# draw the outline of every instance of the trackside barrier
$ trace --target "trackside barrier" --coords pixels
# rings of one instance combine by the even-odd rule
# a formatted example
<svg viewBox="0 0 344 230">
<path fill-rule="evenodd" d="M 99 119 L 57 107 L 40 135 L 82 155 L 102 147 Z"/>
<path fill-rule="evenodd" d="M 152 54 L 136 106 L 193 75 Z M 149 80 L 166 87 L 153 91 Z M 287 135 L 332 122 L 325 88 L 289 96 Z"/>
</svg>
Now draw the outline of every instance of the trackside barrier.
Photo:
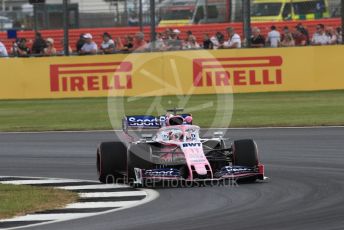
<svg viewBox="0 0 344 230">
<path fill-rule="evenodd" d="M 304 47 L 269 49 L 244 49 L 207 51 L 201 50 L 191 51 L 125 54 L 73 57 L 21 58 L 6 58 L 0 59 L 0 99 L 68 98 L 81 97 L 130 96 L 148 96 L 186 94 L 208 94 L 286 91 L 300 91 L 344 89 L 344 75 L 342 69 L 344 62 L 344 46 L 328 46 L 324 47 Z"/>
</svg>

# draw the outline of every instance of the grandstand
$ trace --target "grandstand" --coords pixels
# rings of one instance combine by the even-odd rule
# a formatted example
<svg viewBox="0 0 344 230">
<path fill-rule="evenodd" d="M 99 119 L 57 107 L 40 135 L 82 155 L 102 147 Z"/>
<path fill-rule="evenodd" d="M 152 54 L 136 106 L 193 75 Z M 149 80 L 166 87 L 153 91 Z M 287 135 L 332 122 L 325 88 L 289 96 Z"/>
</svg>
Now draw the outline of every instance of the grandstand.
<svg viewBox="0 0 344 230">
<path fill-rule="evenodd" d="M 140 30 L 136 27 L 112 27 L 110 28 L 94 28 L 72 29 L 69 32 L 70 45 L 74 51 L 75 45 L 81 33 L 90 33 L 93 35 L 95 43 L 100 44 L 102 40 L 102 35 L 105 31 L 111 34 L 113 38 L 118 37 L 123 38 L 128 35 L 133 35 Z M 225 33 L 225 28 L 230 26 L 235 28 L 238 33 L 243 37 L 242 23 L 223 23 L 219 24 L 193 25 L 187 26 L 173 27 L 173 29 L 178 28 L 181 32 L 181 38 L 184 39 L 187 31 L 191 30 L 199 42 L 203 40 L 203 35 L 207 33 L 212 35 L 219 31 Z M 286 26 L 291 28 L 296 26 L 296 24 L 301 22 L 309 31 L 312 35 L 315 31 L 316 24 L 322 23 L 326 26 L 330 26 L 335 28 L 341 26 L 341 19 L 335 19 L 311 20 L 301 21 L 278 22 L 272 23 L 280 30 Z M 63 30 L 44 30 L 39 32 L 41 32 L 44 38 L 52 37 L 55 41 L 55 47 L 59 50 L 63 49 L 60 42 L 63 37 Z M 272 24 L 271 22 L 265 23 L 259 22 L 261 23 L 252 23 L 252 27 L 256 26 L 261 29 L 262 34 L 266 35 Z M 27 38 L 30 47 L 30 40 L 34 40 L 34 31 L 18 31 L 18 38 Z M 6 46 L 9 51 L 14 39 L 7 39 L 7 32 L 0 32 L 0 39 Z M 144 27 L 144 33 L 147 35 L 145 40 L 149 41 L 150 27 Z M 167 27 L 160 27 L 156 30 L 160 32 L 164 31 Z"/>
</svg>

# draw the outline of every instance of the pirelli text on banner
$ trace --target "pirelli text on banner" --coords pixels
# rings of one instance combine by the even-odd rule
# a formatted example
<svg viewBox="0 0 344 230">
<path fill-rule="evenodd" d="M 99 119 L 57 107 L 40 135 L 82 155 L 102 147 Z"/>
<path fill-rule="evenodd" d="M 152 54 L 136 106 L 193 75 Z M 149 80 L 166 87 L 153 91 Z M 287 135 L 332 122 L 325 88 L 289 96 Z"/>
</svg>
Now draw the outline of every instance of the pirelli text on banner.
<svg viewBox="0 0 344 230">
<path fill-rule="evenodd" d="M 64 64 L 50 65 L 50 91 L 53 92 L 93 91 L 129 89 L 133 88 L 132 81 L 132 62 L 106 62 L 104 63 L 71 64 Z"/>
<path fill-rule="evenodd" d="M 227 86 L 231 85 L 235 86 L 256 85 L 278 85 L 283 83 L 281 67 L 283 63 L 283 60 L 281 56 L 266 56 L 264 57 L 240 57 L 218 58 L 206 58 L 194 59 L 193 64 L 193 84 L 195 87 L 218 86 Z"/>
</svg>

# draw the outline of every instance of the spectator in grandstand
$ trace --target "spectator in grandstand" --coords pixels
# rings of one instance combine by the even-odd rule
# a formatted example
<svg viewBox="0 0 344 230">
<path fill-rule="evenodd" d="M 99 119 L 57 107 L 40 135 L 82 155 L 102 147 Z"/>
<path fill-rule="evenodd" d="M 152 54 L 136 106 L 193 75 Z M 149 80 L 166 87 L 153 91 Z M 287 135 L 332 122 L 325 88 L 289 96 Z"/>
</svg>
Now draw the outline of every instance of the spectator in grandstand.
<svg viewBox="0 0 344 230">
<path fill-rule="evenodd" d="M 169 40 L 170 39 L 171 39 L 173 31 L 173 29 L 171 28 L 167 28 L 164 33 L 163 35 L 163 39 Z"/>
<path fill-rule="evenodd" d="M 115 38 L 114 43 L 115 41 L 115 51 L 118 51 L 123 49 L 123 45 L 122 41 L 120 37 L 116 37 L 118 38 Z"/>
<path fill-rule="evenodd" d="M 276 25 L 275 27 L 274 25 L 269 28 L 271 29 L 266 39 L 266 43 L 268 43 L 270 47 L 271 47 L 275 48 L 280 46 L 281 39 L 281 35 L 280 35 L 279 31 L 277 31 Z"/>
<path fill-rule="evenodd" d="M 48 47 L 44 48 L 43 52 L 44 56 L 55 56 L 57 53 L 56 48 L 54 46 L 54 40 L 51 38 L 47 38 L 45 42 L 46 42 L 46 46 Z"/>
<path fill-rule="evenodd" d="M 206 49 L 213 49 L 214 47 L 214 45 L 209 36 L 209 34 L 205 34 L 203 38 L 203 48 Z"/>
<path fill-rule="evenodd" d="M 100 52 L 104 54 L 111 54 L 115 52 L 115 43 L 112 39 L 111 35 L 109 33 L 105 32 L 104 32 L 102 37 L 103 39 L 103 41 L 100 46 Z"/>
<path fill-rule="evenodd" d="M 342 28 L 341 27 L 337 27 L 336 30 L 337 36 L 337 40 L 338 44 L 342 44 L 343 41 L 342 38 L 343 40 L 342 35 Z"/>
<path fill-rule="evenodd" d="M 218 49 L 223 47 L 224 39 L 224 35 L 220 32 L 216 32 L 216 34 L 210 38 L 211 41 L 213 45 L 213 49 Z"/>
<path fill-rule="evenodd" d="M 333 27 L 328 27 L 326 30 L 326 34 L 328 35 L 330 40 L 329 39 L 329 44 L 333 45 L 336 44 L 337 44 L 338 40 L 337 34 Z"/>
<path fill-rule="evenodd" d="M 295 46 L 306 46 L 307 44 L 307 38 L 302 32 L 302 30 L 296 27 L 296 29 L 294 35 L 293 35 L 295 43 Z"/>
<path fill-rule="evenodd" d="M 129 36 L 125 36 L 125 42 L 122 49 L 120 50 L 125 51 L 130 51 L 132 50 L 134 45 L 133 46 L 133 41 L 134 41 L 133 37 L 128 35 Z"/>
<path fill-rule="evenodd" d="M 284 26 L 283 29 L 283 33 L 281 35 L 281 41 L 285 40 L 284 39 L 285 34 L 289 33 L 290 31 L 288 26 Z"/>
<path fill-rule="evenodd" d="M 196 37 L 194 35 L 190 35 L 188 38 L 188 39 L 183 45 L 183 49 L 199 49 L 200 47 L 196 40 Z"/>
<path fill-rule="evenodd" d="M 80 53 L 81 49 L 85 43 L 84 33 L 80 34 L 79 38 L 76 44 L 76 49 L 77 53 Z"/>
<path fill-rule="evenodd" d="M 6 48 L 4 44 L 0 41 L 0 57 L 8 57 L 8 53 Z"/>
<path fill-rule="evenodd" d="M 241 48 L 241 40 L 240 36 L 236 33 L 235 32 L 234 28 L 230 27 L 229 26 L 226 30 L 229 38 L 229 40 L 223 44 L 223 47 L 226 48 Z"/>
<path fill-rule="evenodd" d="M 177 29 L 175 29 L 173 30 L 171 35 L 174 36 L 172 35 L 176 35 L 179 40 L 180 38 L 179 37 L 181 33 L 181 31 Z"/>
<path fill-rule="evenodd" d="M 312 39 L 312 45 L 326 45 L 330 44 L 330 38 L 325 32 L 325 28 L 323 24 L 318 24 L 316 27 L 316 31 L 313 36 Z"/>
<path fill-rule="evenodd" d="M 186 37 L 185 42 L 188 42 L 190 36 L 193 36 L 192 31 L 190 31 L 190 30 L 186 32 Z"/>
<path fill-rule="evenodd" d="M 133 46 L 133 50 L 136 51 L 145 51 L 148 47 L 147 43 L 144 39 L 144 33 L 142 32 L 137 32 L 135 35 L 134 43 Z"/>
<path fill-rule="evenodd" d="M 291 32 L 286 32 L 284 35 L 284 37 L 282 41 L 281 42 L 281 46 L 284 47 L 288 47 L 295 46 L 295 42 L 293 36 Z"/>
<path fill-rule="evenodd" d="M 149 48 L 152 49 L 163 51 L 166 50 L 165 40 L 164 42 L 163 38 L 163 34 L 161 33 L 157 33 L 156 39 L 154 44 L 154 48 L 153 45 L 152 47 L 153 43 L 150 43 Z"/>
<path fill-rule="evenodd" d="M 82 47 L 79 53 L 79 54 L 84 55 L 90 55 L 97 54 L 98 48 L 97 44 L 92 40 L 93 38 L 91 34 L 90 33 L 86 33 L 83 37 L 85 39 L 85 43 Z"/>
<path fill-rule="evenodd" d="M 167 40 L 167 50 L 181 50 L 183 47 L 183 43 L 181 39 L 179 37 L 180 31 L 177 29 L 173 30 L 173 31 L 170 36 L 170 39 Z"/>
<path fill-rule="evenodd" d="M 300 31 L 306 38 L 306 45 L 309 45 L 310 43 L 310 38 L 308 30 L 301 24 L 303 23 L 298 23 L 296 27 L 296 29 Z"/>
<path fill-rule="evenodd" d="M 44 48 L 48 47 L 47 46 L 45 41 L 41 34 L 42 33 L 36 32 L 35 37 L 35 39 L 32 46 L 32 51 L 31 53 L 37 56 L 44 53 Z"/>
<path fill-rule="evenodd" d="M 26 42 L 28 41 L 24 38 L 18 38 L 14 44 L 13 45 L 12 49 L 12 53 L 14 56 L 21 57 L 28 57 L 30 53 L 30 48 L 28 48 Z"/>
<path fill-rule="evenodd" d="M 164 42 L 166 46 L 167 43 L 168 37 L 164 31 L 162 34 L 161 32 L 161 38 Z"/>
<path fill-rule="evenodd" d="M 259 28 L 255 27 L 252 30 L 252 35 L 250 40 L 251 42 L 251 47 L 256 48 L 260 48 L 265 46 L 265 40 L 264 36 L 261 35 L 260 30 Z"/>
</svg>

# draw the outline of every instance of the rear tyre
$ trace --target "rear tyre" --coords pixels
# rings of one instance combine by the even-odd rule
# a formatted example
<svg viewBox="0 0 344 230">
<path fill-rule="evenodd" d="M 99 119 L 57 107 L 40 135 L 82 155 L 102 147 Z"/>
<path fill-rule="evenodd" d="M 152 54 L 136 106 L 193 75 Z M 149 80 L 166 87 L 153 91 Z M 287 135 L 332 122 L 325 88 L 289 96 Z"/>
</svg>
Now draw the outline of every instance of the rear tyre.
<svg viewBox="0 0 344 230">
<path fill-rule="evenodd" d="M 97 150 L 97 170 L 99 177 L 99 181 L 102 183 L 109 183 L 120 182 L 119 180 L 123 179 L 123 175 L 122 173 L 126 171 L 127 163 L 127 148 L 125 144 L 121 142 L 105 142 L 100 144 L 99 148 Z"/>
</svg>

